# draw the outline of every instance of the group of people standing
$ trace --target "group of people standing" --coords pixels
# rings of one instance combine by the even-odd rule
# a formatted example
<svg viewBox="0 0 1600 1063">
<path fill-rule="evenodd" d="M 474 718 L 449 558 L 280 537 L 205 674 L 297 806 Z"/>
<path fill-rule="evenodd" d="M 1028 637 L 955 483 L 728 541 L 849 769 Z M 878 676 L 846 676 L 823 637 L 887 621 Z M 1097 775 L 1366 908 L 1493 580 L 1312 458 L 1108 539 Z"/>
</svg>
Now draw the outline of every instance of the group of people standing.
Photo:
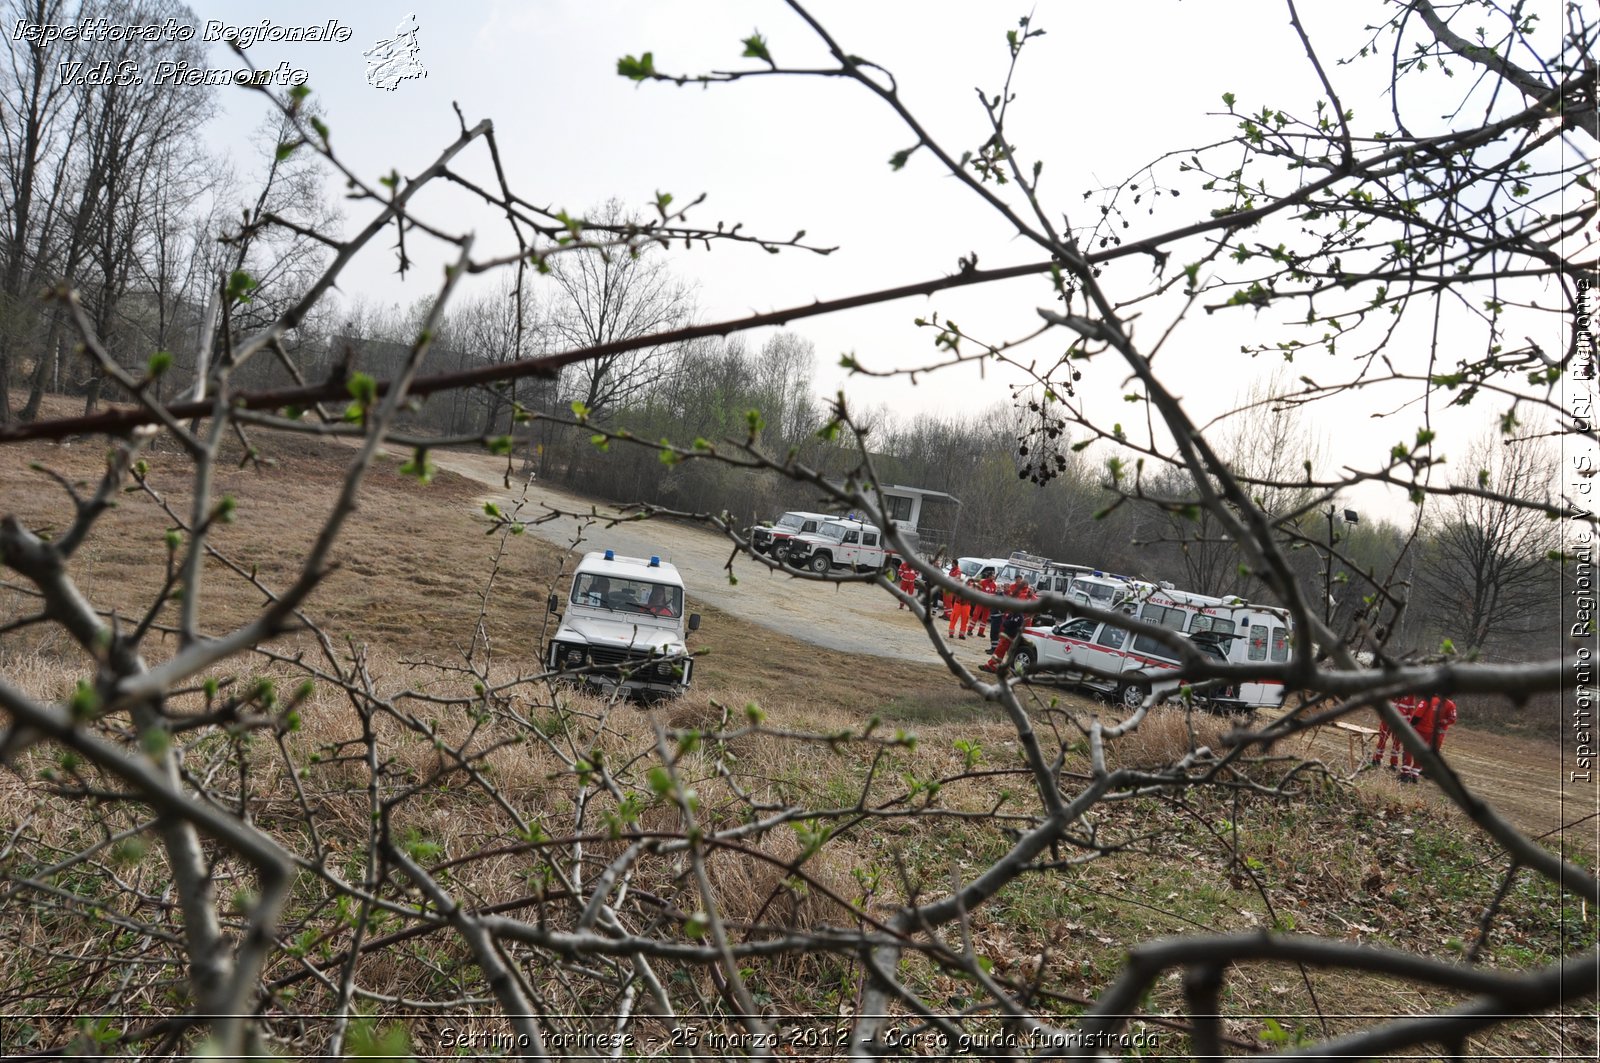
<svg viewBox="0 0 1600 1063">
<path fill-rule="evenodd" d="M 966 639 L 976 630 L 976 637 L 981 639 L 986 636 L 992 611 L 987 607 L 972 602 L 958 595 L 953 591 L 946 591 L 944 598 L 945 611 L 949 621 L 947 637 L 951 639 Z M 953 562 L 948 574 L 952 580 L 966 585 L 977 591 L 992 595 L 1000 593 L 999 586 L 991 569 L 985 568 L 976 576 L 964 579 L 959 564 Z M 999 625 L 998 621 L 996 625 L 997 639 Z"/>
<path fill-rule="evenodd" d="M 994 672 L 1020 633 L 1025 617 L 1023 613 L 993 613 L 989 607 L 973 602 L 952 590 L 946 590 L 942 599 L 944 614 L 948 620 L 947 637 L 952 640 L 988 637 L 990 644 L 990 660 L 980 668 Z M 1028 581 L 1020 576 L 1003 586 L 996 580 L 993 568 L 985 568 L 970 578 L 963 576 L 959 563 L 952 562 L 948 574 L 951 580 L 987 595 L 1000 595 L 1025 601 L 1037 599 L 1038 595 Z M 903 560 L 896 574 L 900 589 L 907 595 L 915 594 L 916 570 Z"/>
<path fill-rule="evenodd" d="M 1405 695 L 1395 700 L 1394 706 L 1415 732 L 1436 753 L 1441 750 L 1447 730 L 1457 721 L 1457 704 L 1447 696 Z M 1422 774 L 1410 750 L 1404 749 L 1399 737 L 1381 717 L 1377 747 L 1371 761 L 1373 767 L 1381 766 L 1387 749 L 1389 771 L 1399 771 L 1399 782 L 1403 784 L 1418 784 Z"/>
<path fill-rule="evenodd" d="M 996 672 L 1020 634 L 1027 615 L 1019 612 L 1003 613 L 991 626 L 990 658 L 979 669 L 988 672 Z M 1001 592 L 1008 597 L 1025 601 L 1036 600 L 1038 595 L 1032 585 L 1024 578 L 1018 577 Z"/>
</svg>

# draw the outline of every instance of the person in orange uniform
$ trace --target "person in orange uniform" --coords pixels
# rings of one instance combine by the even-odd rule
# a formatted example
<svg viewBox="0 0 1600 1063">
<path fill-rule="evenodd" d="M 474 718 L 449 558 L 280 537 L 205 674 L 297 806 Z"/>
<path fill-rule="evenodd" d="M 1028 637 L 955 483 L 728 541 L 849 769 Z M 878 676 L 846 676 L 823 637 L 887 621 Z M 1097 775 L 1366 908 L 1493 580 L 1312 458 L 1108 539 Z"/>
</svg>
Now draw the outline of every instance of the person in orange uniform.
<svg viewBox="0 0 1600 1063">
<path fill-rule="evenodd" d="M 959 637 L 964 639 L 971 635 L 974 627 L 978 625 L 980 618 L 987 615 L 984 607 L 977 603 L 969 601 Z M 975 576 L 965 581 L 967 586 L 975 591 L 978 589 L 979 578 Z"/>
<path fill-rule="evenodd" d="M 1435 752 L 1441 751 L 1446 732 L 1457 721 L 1458 713 L 1456 702 L 1447 696 L 1439 696 L 1434 699 L 1434 726 L 1431 746 Z"/>
<path fill-rule="evenodd" d="M 949 625 L 947 637 L 965 639 L 971 623 L 972 604 L 966 597 L 955 593 L 953 606 L 949 615 Z M 954 578 L 961 582 L 957 574 Z"/>
<path fill-rule="evenodd" d="M 955 608 L 956 596 L 953 590 L 946 590 L 944 596 L 944 610 L 947 617 L 952 615 Z M 950 569 L 947 574 L 951 580 L 960 583 L 962 578 L 959 563 L 953 559 Z"/>
<path fill-rule="evenodd" d="M 1391 772 L 1398 770 L 1402 749 L 1401 742 L 1384 719 L 1380 715 L 1377 746 L 1370 763 L 1375 767 L 1380 766 L 1387 746 L 1388 749 L 1388 767 Z M 1415 702 L 1419 699 L 1408 693 L 1397 698 L 1392 703 L 1402 718 L 1409 720 L 1413 714 Z"/>
<path fill-rule="evenodd" d="M 997 672 L 1001 662 L 1005 660 L 1012 645 L 1020 634 L 1024 620 L 1024 614 L 1020 612 L 1008 612 L 1003 614 L 1001 635 L 996 645 L 996 649 L 988 661 L 979 668 L 984 671 Z M 1006 587 L 1003 592 L 1006 596 L 1024 601 L 1035 600 L 1037 596 L 1030 584 L 1020 577 Z"/>
<path fill-rule="evenodd" d="M 897 572 L 900 590 L 907 595 L 913 595 L 915 591 L 916 571 L 910 564 L 908 560 L 902 560 Z M 900 604 L 901 609 L 906 608 L 906 604 L 903 600 Z"/>
<path fill-rule="evenodd" d="M 987 606 L 974 605 L 974 619 L 977 630 L 976 634 L 979 639 L 987 637 L 988 625 L 991 619 L 991 611 Z M 977 580 L 972 584 L 977 590 L 987 594 L 998 594 L 998 586 L 991 573 L 992 569 L 984 569 Z"/>
<path fill-rule="evenodd" d="M 1426 744 L 1433 745 L 1436 716 L 1437 698 L 1419 697 L 1414 700 L 1414 704 L 1410 721 L 1412 727 Z M 1400 778 L 1401 783 L 1416 784 L 1420 782 L 1420 771 L 1411 752 L 1407 750 L 1404 755 Z"/>
</svg>

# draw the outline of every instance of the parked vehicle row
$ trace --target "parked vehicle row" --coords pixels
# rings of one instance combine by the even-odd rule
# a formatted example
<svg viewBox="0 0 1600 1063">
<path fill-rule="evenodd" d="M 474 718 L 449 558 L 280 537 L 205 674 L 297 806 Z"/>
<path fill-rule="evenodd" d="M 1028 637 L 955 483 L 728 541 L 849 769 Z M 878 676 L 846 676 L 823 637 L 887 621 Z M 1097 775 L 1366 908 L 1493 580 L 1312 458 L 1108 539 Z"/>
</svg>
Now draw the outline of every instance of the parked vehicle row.
<svg viewBox="0 0 1600 1063">
<path fill-rule="evenodd" d="M 1170 690 L 1176 681 L 1160 680 L 1159 673 L 1178 669 L 1177 655 L 1152 636 L 1134 634 L 1116 624 L 1079 617 L 1056 623 L 1036 624 L 1025 629 L 1018 655 L 1023 671 L 1057 671 L 1065 681 L 1137 703 L 1146 693 Z M 1231 663 L 1286 663 L 1289 657 L 1293 626 L 1286 609 L 1247 602 L 1237 597 L 1219 598 L 1163 587 L 1133 588 L 1110 606 L 1188 637 L 1203 654 Z M 1253 680 L 1213 685 L 1202 695 L 1216 707 L 1238 711 L 1280 705 L 1285 691 L 1281 680 Z"/>
<path fill-rule="evenodd" d="M 880 529 L 874 525 L 848 518 L 831 518 L 820 523 L 813 532 L 793 534 L 788 541 L 786 562 L 793 567 L 807 569 L 819 575 L 826 575 L 839 567 L 856 571 L 890 571 L 898 567 L 901 558 L 884 540 Z"/>
<path fill-rule="evenodd" d="M 772 523 L 749 529 L 749 539 L 753 550 L 794 567 L 825 575 L 837 569 L 857 571 L 891 571 L 899 566 L 900 556 L 889 546 L 879 527 L 853 518 L 802 511 L 789 511 Z M 901 535 L 910 534 L 902 527 Z"/>
<path fill-rule="evenodd" d="M 953 562 L 961 580 L 974 583 L 988 577 L 1003 589 L 1021 579 L 1038 594 L 1105 611 L 1119 611 L 1185 636 L 1200 654 L 1215 660 L 1236 663 L 1286 663 L 1294 630 L 1286 610 L 1237 599 L 1206 596 L 1112 572 L 1017 551 L 1006 557 L 962 556 Z M 1179 655 L 1158 639 L 1133 633 L 1118 624 L 1071 616 L 1071 605 L 1064 611 L 1036 613 L 1023 631 L 1017 655 L 1018 672 L 1038 678 L 1049 675 L 1135 705 L 1151 692 L 1165 693 L 1184 684 L 1171 674 L 1179 669 Z M 901 562 L 876 526 L 850 518 L 794 510 L 749 533 L 754 550 L 822 576 L 838 570 L 892 572 Z M 1282 704 L 1282 682 L 1254 680 L 1240 683 L 1209 682 L 1199 694 L 1215 707 L 1242 712 Z"/>
<path fill-rule="evenodd" d="M 787 550 L 790 539 L 796 535 L 814 533 L 822 522 L 835 519 L 826 514 L 801 511 L 791 511 L 785 513 L 770 525 L 757 526 L 751 529 L 749 536 L 752 548 L 757 554 L 769 554 L 780 558 Z"/>
</svg>

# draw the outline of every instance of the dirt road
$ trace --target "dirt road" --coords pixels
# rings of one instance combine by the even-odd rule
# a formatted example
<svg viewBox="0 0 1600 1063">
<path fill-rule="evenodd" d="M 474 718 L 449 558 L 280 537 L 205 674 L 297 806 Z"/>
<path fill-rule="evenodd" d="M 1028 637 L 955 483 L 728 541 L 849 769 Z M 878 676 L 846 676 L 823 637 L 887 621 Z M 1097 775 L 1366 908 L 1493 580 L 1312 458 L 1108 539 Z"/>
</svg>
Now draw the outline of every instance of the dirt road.
<svg viewBox="0 0 1600 1063">
<path fill-rule="evenodd" d="M 938 661 L 923 628 L 881 588 L 863 584 L 838 584 L 799 578 L 773 571 L 745 556 L 732 556 L 732 572 L 738 583 L 729 583 L 729 566 L 734 544 L 707 530 L 673 521 L 627 522 L 607 529 L 605 520 L 615 512 L 586 498 L 537 481 L 530 488 L 520 519 L 533 520 L 552 511 L 598 515 L 580 520 L 566 515 L 530 527 L 529 532 L 561 546 L 571 546 L 582 533 L 581 551 L 610 548 L 630 556 L 660 556 L 680 569 L 691 599 L 706 602 L 734 616 L 813 644 L 844 652 L 931 663 Z M 504 489 L 505 460 L 485 455 L 437 451 L 430 455 L 438 466 L 490 486 L 484 497 L 509 510 L 522 486 L 513 480 L 514 491 Z M 987 658 L 988 642 L 957 641 L 959 657 L 975 667 Z"/>
</svg>

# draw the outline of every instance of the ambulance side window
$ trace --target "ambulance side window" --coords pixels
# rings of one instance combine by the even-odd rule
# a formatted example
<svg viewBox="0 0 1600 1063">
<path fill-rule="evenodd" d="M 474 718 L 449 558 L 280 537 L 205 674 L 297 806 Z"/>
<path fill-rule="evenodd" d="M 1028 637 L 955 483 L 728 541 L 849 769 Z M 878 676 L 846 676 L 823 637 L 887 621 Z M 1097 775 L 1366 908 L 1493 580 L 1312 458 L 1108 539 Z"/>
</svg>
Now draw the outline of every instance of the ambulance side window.
<svg viewBox="0 0 1600 1063">
<path fill-rule="evenodd" d="M 1288 654 L 1286 630 L 1280 627 L 1274 627 L 1272 633 L 1271 660 L 1275 662 L 1282 662 L 1288 660 Z"/>
<path fill-rule="evenodd" d="M 1169 607 L 1164 610 L 1164 614 L 1160 621 L 1162 626 L 1178 631 L 1183 631 L 1187 620 L 1192 614 L 1182 609 Z"/>
<path fill-rule="evenodd" d="M 1258 661 L 1265 660 L 1267 656 L 1267 627 L 1263 625 L 1251 625 L 1249 633 L 1248 656 L 1249 661 Z"/>
<path fill-rule="evenodd" d="M 846 533 L 842 541 L 847 544 L 853 544 L 859 542 L 859 537 L 857 532 L 853 530 L 846 532 Z"/>
<path fill-rule="evenodd" d="M 878 537 L 876 533 L 863 533 L 863 545 L 871 547 L 877 545 L 878 541 Z"/>
</svg>

